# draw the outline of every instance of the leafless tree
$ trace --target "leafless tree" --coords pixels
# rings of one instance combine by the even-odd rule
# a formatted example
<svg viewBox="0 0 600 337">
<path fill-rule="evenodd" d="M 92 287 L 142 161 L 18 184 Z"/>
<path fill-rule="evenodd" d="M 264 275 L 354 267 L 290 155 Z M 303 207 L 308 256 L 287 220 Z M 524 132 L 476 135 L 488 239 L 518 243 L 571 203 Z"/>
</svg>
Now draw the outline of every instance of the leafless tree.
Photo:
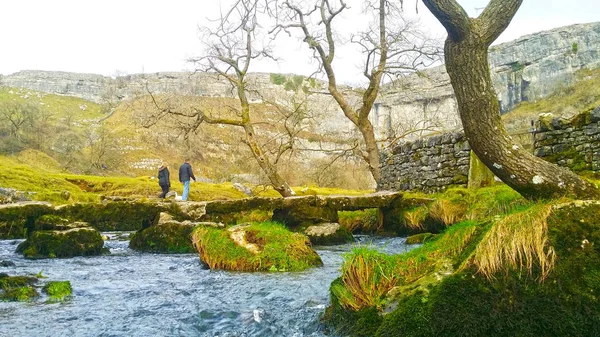
<svg viewBox="0 0 600 337">
<path fill-rule="evenodd" d="M 283 99 L 276 97 L 267 97 L 254 89 L 247 76 L 252 62 L 261 59 L 274 59 L 271 48 L 268 43 L 263 43 L 264 29 L 259 24 L 259 17 L 267 11 L 264 0 L 237 0 L 230 9 L 222 14 L 213 27 L 201 27 L 202 40 L 205 45 L 204 56 L 191 59 L 197 66 L 199 71 L 214 73 L 217 78 L 223 78 L 231 84 L 232 91 L 239 101 L 239 106 L 228 106 L 224 109 L 209 109 L 198 106 L 177 107 L 169 97 L 149 94 L 158 111 L 145 125 L 150 127 L 153 122 L 168 116 L 180 122 L 179 127 L 184 136 L 196 131 L 203 124 L 213 124 L 240 128 L 244 133 L 243 141 L 249 148 L 254 158 L 269 180 L 272 187 L 285 198 L 295 194 L 279 172 L 277 165 L 283 154 L 288 153 L 294 149 L 294 140 L 297 133 L 302 131 L 302 122 L 306 113 L 306 97 L 299 96 Z M 277 124 L 268 125 L 264 120 L 255 120 L 253 116 L 256 112 L 256 105 L 251 104 L 251 97 L 263 102 L 260 106 L 265 107 L 275 115 Z"/>
<path fill-rule="evenodd" d="M 276 34 L 283 32 L 290 34 L 292 30 L 300 31 L 304 42 L 313 52 L 314 58 L 319 62 L 320 68 L 325 74 L 328 82 L 328 90 L 348 119 L 354 124 L 361 134 L 364 141 L 364 148 L 359 152 L 368 165 L 373 178 L 378 181 L 380 177 L 380 154 L 373 126 L 369 119 L 369 115 L 382 85 L 382 79 L 387 75 L 398 75 L 419 69 L 437 61 L 442 52 L 435 43 L 418 32 L 414 23 L 403 18 L 401 10 L 394 2 L 386 0 L 370 0 L 365 3 L 365 10 L 375 15 L 375 23 L 369 30 L 351 36 L 351 42 L 358 44 L 364 56 L 363 73 L 368 82 L 367 86 L 362 90 L 360 102 L 356 105 L 341 88 L 337 81 L 334 63 L 336 56 L 336 48 L 340 42 L 338 38 L 335 24 L 336 19 L 350 7 L 342 0 L 281 0 L 279 4 L 277 18 L 279 22 L 272 32 Z"/>
</svg>

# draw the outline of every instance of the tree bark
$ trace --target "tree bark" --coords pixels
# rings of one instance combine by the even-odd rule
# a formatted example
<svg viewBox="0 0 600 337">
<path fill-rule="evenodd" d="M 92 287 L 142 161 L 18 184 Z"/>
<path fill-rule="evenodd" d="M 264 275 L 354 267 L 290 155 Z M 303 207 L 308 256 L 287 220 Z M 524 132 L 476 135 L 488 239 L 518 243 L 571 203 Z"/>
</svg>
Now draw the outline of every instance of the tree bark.
<svg viewBox="0 0 600 337">
<path fill-rule="evenodd" d="M 246 137 L 246 142 L 257 162 L 271 183 L 271 185 L 283 198 L 295 195 L 291 188 L 278 172 L 276 166 L 272 164 L 255 137 L 255 133 L 250 118 L 250 106 L 247 98 L 244 80 L 244 74 L 238 74 L 238 83 L 236 84 L 242 112 L 241 114 L 242 122 Z"/>
<path fill-rule="evenodd" d="M 600 192 L 597 187 L 568 170 L 543 160 L 522 149 L 507 133 L 501 120 L 499 102 L 492 84 L 488 62 L 488 46 L 505 30 L 523 0 L 492 0 L 479 18 L 468 18 L 466 13 L 455 0 L 423 0 L 424 3 L 448 31 L 448 37 L 445 43 L 445 57 L 446 67 L 457 99 L 459 112 L 465 134 L 472 149 L 485 165 L 505 183 L 527 198 L 531 199 L 550 198 L 568 195 L 579 198 L 600 198 Z"/>
</svg>

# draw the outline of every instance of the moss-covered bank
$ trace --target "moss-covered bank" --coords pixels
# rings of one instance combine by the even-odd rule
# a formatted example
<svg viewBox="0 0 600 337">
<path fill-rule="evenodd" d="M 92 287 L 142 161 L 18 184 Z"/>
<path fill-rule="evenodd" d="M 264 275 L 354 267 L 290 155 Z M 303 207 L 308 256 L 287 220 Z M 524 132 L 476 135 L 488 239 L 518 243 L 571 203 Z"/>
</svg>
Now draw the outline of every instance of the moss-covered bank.
<svg viewBox="0 0 600 337">
<path fill-rule="evenodd" d="M 205 226 L 201 226 L 195 229 L 192 234 L 192 239 L 202 261 L 212 269 L 219 269 L 241 271 L 300 271 L 312 267 L 322 265 L 322 261 L 316 252 L 312 249 L 308 238 L 302 234 L 290 232 L 286 227 L 278 223 L 270 222 L 254 223 L 235 226 L 224 229 Z"/>
<path fill-rule="evenodd" d="M 600 336 L 600 216 L 600 202 L 574 202 L 554 206 L 540 204 L 515 211 L 490 221 L 477 222 L 473 221 L 457 224 L 415 250 L 403 255 L 391 256 L 370 252 L 358 251 L 348 257 L 342 269 L 342 276 L 331 284 L 332 303 L 323 317 L 333 331 L 353 336 Z"/>
</svg>

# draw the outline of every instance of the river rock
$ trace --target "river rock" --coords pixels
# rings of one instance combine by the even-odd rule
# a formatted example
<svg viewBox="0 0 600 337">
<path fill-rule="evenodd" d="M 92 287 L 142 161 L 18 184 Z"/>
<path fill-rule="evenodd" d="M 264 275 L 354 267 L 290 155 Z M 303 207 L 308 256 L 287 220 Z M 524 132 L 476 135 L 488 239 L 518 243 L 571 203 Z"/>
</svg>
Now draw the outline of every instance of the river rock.
<svg viewBox="0 0 600 337">
<path fill-rule="evenodd" d="M 93 228 L 89 227 L 79 227 L 66 230 L 41 230 L 33 232 L 28 238 L 17 247 L 17 252 L 22 254 L 27 258 L 63 258 L 77 256 L 83 256 L 100 255 L 103 251 L 103 242 L 100 232 Z"/>
<path fill-rule="evenodd" d="M 309 239 L 313 245 L 331 245 L 342 244 L 354 241 L 354 238 L 352 234 L 347 228 L 342 226 L 338 223 L 320 223 L 322 224 L 312 225 L 307 227 L 304 231 L 304 233 Z"/>
<path fill-rule="evenodd" d="M 0 301 L 18 301 L 23 302 L 32 300 L 40 296 L 39 294 L 33 286 L 37 283 L 38 279 L 36 277 L 28 276 L 9 276 L 8 274 L 0 273 Z"/>
<path fill-rule="evenodd" d="M 3 267 L 14 267 L 15 265 L 15 263 L 11 261 L 7 260 L 2 260 L 4 261 L 0 261 L 0 266 Z"/>
<path fill-rule="evenodd" d="M 196 252 L 191 242 L 190 235 L 196 224 L 189 221 L 182 223 L 171 219 L 167 220 L 170 216 L 166 213 L 161 213 L 163 221 L 156 225 L 138 231 L 131 236 L 129 247 L 134 250 L 157 253 L 191 253 Z"/>
</svg>

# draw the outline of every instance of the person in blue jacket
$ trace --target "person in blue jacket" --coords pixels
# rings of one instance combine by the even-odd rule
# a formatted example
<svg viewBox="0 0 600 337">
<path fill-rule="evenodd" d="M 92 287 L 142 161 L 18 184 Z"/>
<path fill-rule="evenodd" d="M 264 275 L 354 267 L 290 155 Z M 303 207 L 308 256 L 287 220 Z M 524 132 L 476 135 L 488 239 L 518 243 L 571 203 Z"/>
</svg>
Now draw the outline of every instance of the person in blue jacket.
<svg viewBox="0 0 600 337">
<path fill-rule="evenodd" d="M 193 173 L 191 165 L 189 163 L 190 159 L 185 159 L 185 163 L 181 165 L 179 169 L 179 181 L 184 184 L 182 196 L 182 201 L 186 201 L 188 197 L 189 192 L 190 180 L 191 178 L 195 183 L 196 179 Z"/>
</svg>

